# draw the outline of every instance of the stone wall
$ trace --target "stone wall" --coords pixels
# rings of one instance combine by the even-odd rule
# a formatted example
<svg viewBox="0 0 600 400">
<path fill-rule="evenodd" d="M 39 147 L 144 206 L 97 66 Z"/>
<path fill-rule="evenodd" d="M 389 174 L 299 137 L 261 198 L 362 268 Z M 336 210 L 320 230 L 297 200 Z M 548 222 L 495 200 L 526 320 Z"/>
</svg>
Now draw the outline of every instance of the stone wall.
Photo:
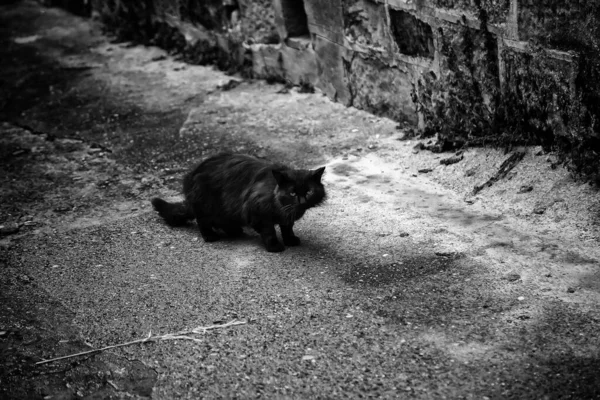
<svg viewBox="0 0 600 400">
<path fill-rule="evenodd" d="M 220 52 L 242 51 L 238 48 L 241 43 L 251 58 L 236 54 L 230 55 L 231 61 L 243 64 L 252 59 L 253 76 L 265 78 L 288 80 L 294 83 L 310 83 L 324 91 L 332 99 L 400 119 L 417 122 L 417 108 L 411 100 L 411 92 L 421 75 L 430 71 L 440 74 L 441 35 L 455 34 L 457 26 L 465 25 L 477 30 L 486 29 L 498 43 L 499 53 L 505 50 L 527 52 L 528 40 L 551 37 L 554 31 L 580 17 L 584 0 L 276 0 L 93 0 L 94 7 L 110 24 L 124 14 L 131 25 L 132 13 L 141 21 L 162 22 L 181 31 L 188 47 L 199 46 L 205 51 L 212 47 L 210 57 L 200 57 L 204 62 Z M 502 59 L 496 54 L 499 71 L 498 82 L 507 83 Z M 570 59 L 571 54 L 554 52 L 561 59 Z M 136 30 L 142 30 L 138 21 Z M 487 14 L 482 22 L 482 13 Z"/>
<path fill-rule="evenodd" d="M 125 37 L 174 48 L 190 62 L 212 63 L 255 77 L 317 87 L 334 100 L 398 120 L 418 124 L 422 131 L 438 134 L 455 143 L 473 142 L 491 135 L 509 142 L 541 142 L 555 144 L 554 135 L 560 135 L 570 151 L 579 146 L 589 147 L 589 137 L 599 131 L 594 119 L 600 117 L 600 41 L 599 36 L 600 6 L 587 0 L 92 0 L 92 9 Z M 575 118 L 580 125 L 574 139 L 571 129 Z M 511 115 L 515 113 L 520 116 L 519 126 Z"/>
</svg>

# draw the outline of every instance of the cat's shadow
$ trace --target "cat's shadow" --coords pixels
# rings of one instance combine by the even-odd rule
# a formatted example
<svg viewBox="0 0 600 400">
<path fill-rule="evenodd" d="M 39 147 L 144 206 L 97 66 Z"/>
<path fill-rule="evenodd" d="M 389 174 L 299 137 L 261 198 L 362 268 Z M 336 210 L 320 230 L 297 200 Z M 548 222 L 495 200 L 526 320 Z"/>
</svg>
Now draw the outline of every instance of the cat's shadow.
<svg viewBox="0 0 600 400">
<path fill-rule="evenodd" d="M 260 236 L 249 228 L 244 228 L 243 234 L 234 237 L 226 234 L 222 231 L 217 231 L 219 238 L 218 242 L 233 243 L 246 243 L 254 241 L 260 241 Z M 203 241 L 197 224 L 193 223 L 188 223 L 187 225 L 175 228 L 173 228 L 190 234 L 198 237 L 200 241 Z"/>
<path fill-rule="evenodd" d="M 264 248 L 264 245 L 261 240 L 259 234 L 252 229 L 244 226 L 242 235 L 232 237 L 221 231 L 218 230 L 219 240 L 214 243 L 243 244 L 247 244 L 252 243 L 259 247 Z M 317 251 L 318 253 L 325 252 L 329 249 L 318 240 L 313 237 L 308 237 L 303 240 L 301 236 L 301 245 L 297 246 L 286 246 L 287 250 L 295 249 L 310 248 L 312 252 Z M 200 234 L 197 224 L 189 222 L 187 225 L 174 228 L 172 228 L 198 238 L 203 244 L 204 242 Z M 280 233 L 278 231 L 278 238 L 281 242 L 282 240 Z"/>
</svg>

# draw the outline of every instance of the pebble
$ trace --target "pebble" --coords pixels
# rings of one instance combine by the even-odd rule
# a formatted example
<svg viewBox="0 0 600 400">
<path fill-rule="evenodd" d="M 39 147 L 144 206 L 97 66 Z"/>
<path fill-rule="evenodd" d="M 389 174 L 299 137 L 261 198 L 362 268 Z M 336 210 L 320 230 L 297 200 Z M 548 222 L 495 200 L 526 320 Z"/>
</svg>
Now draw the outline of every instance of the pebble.
<svg viewBox="0 0 600 400">
<path fill-rule="evenodd" d="M 464 156 L 461 154 L 459 155 L 457 155 L 446 158 L 440 160 L 440 164 L 445 165 L 449 165 L 457 163 L 463 160 Z"/>
<path fill-rule="evenodd" d="M 72 208 L 72 206 L 68 205 L 60 205 L 54 208 L 55 213 L 56 212 L 66 212 L 71 210 Z"/>
<path fill-rule="evenodd" d="M 533 186 L 530 186 L 525 185 L 521 186 L 517 193 L 519 194 L 526 193 L 533 191 Z"/>
<path fill-rule="evenodd" d="M 18 44 L 24 44 L 31 43 L 36 41 L 41 37 L 38 35 L 30 35 L 32 36 L 27 36 L 15 38 L 14 37 L 13 41 Z"/>
<path fill-rule="evenodd" d="M 472 169 L 468 169 L 465 173 L 465 176 L 468 177 L 470 177 L 476 174 L 477 170 L 476 168 L 470 168 Z"/>
<path fill-rule="evenodd" d="M 0 235 L 8 235 L 17 233 L 19 231 L 19 227 L 18 223 L 6 223 L 8 224 L 0 225 Z"/>
<path fill-rule="evenodd" d="M 27 150 L 23 149 L 20 149 L 15 151 L 11 154 L 14 156 L 19 156 L 24 154 L 27 153 Z"/>
</svg>

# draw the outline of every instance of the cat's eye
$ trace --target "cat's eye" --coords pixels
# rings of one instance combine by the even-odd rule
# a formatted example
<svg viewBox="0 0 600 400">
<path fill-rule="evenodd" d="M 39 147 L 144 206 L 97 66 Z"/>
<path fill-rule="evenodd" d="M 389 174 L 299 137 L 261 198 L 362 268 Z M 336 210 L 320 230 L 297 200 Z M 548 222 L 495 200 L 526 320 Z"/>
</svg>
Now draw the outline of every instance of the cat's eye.
<svg viewBox="0 0 600 400">
<path fill-rule="evenodd" d="M 295 192 L 291 192 L 288 194 L 292 197 L 296 197 L 296 193 Z"/>
<path fill-rule="evenodd" d="M 307 196 L 309 196 L 313 194 L 314 193 L 313 189 L 309 189 L 307 192 Z"/>
</svg>

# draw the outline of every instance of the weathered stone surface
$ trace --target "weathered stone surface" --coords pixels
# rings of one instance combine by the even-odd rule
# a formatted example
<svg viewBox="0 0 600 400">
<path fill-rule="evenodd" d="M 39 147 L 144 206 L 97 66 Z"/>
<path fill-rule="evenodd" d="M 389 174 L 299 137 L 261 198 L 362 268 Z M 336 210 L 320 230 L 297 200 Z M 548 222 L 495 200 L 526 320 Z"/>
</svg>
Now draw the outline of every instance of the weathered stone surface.
<svg viewBox="0 0 600 400">
<path fill-rule="evenodd" d="M 420 2 L 416 2 L 409 0 L 389 0 L 385 1 L 382 1 L 388 4 L 392 7 L 396 9 L 413 10 L 419 10 L 425 7 L 430 7 L 431 5 L 426 1 Z"/>
<path fill-rule="evenodd" d="M 519 0 L 518 12 L 519 34 L 520 40 L 527 40 L 545 38 L 552 35 L 561 34 L 566 25 L 570 24 L 574 21 L 582 21 L 583 3 L 579 0 L 550 0 L 542 2 L 531 0 Z"/>
<path fill-rule="evenodd" d="M 405 120 L 416 123 L 417 119 L 415 106 L 411 99 L 411 84 L 415 71 L 409 66 L 397 67 L 393 68 L 375 59 L 365 59 L 357 55 L 345 62 L 352 102 L 355 107 L 363 109 L 398 120 Z"/>
<path fill-rule="evenodd" d="M 406 55 L 430 58 L 434 57 L 433 31 L 431 26 L 407 12 L 400 10 L 389 10 L 391 31 L 399 52 Z"/>
<path fill-rule="evenodd" d="M 326 39 L 321 38 L 317 36 L 314 42 L 315 51 L 317 55 L 317 61 L 319 78 L 318 87 L 331 99 L 347 105 L 351 104 L 351 97 L 346 84 L 347 80 L 345 76 L 342 58 L 344 48 Z"/>
<path fill-rule="evenodd" d="M 266 78 L 282 80 L 285 74 L 281 56 L 281 45 L 270 45 L 258 44 L 251 46 L 252 56 L 252 69 L 254 77 L 266 79 Z"/>
<path fill-rule="evenodd" d="M 252 66 L 253 76 L 257 78 L 283 80 L 290 82 L 296 85 L 305 84 L 316 86 L 318 81 L 316 53 L 312 49 L 310 40 L 299 40 L 297 39 L 292 41 L 296 48 L 283 44 L 279 45 L 269 45 L 259 44 L 250 46 L 252 54 Z"/>
<path fill-rule="evenodd" d="M 365 0 L 343 0 L 344 32 L 345 38 L 355 44 L 372 48 L 389 50 L 391 46 L 390 34 L 387 25 L 387 19 L 385 5 Z"/>
<path fill-rule="evenodd" d="M 409 0 L 389 0 L 390 2 L 403 4 L 406 9 L 410 8 L 411 4 L 416 3 L 416 9 L 422 11 L 426 8 L 432 8 L 450 10 L 459 13 L 468 13 L 475 17 L 480 11 L 479 6 L 486 14 L 489 22 L 494 23 L 502 23 L 506 21 L 511 6 L 516 0 L 481 0 L 477 2 L 470 0 L 426 0 L 414 2 Z"/>
<path fill-rule="evenodd" d="M 285 18 L 283 12 L 283 8 L 281 0 L 273 0 L 274 20 L 276 29 L 280 38 L 285 40 L 288 36 L 288 31 L 286 27 Z"/>
<path fill-rule="evenodd" d="M 244 37 L 251 40 L 256 43 L 275 44 L 285 37 L 280 36 L 275 24 L 275 11 L 273 2 L 270 0 L 239 0 L 239 9 L 235 8 L 236 1 L 229 1 L 229 18 L 231 25 L 235 28 L 239 27 Z"/>
<path fill-rule="evenodd" d="M 178 19 L 181 19 L 181 10 L 179 2 L 175 1 L 163 0 L 155 0 L 154 5 L 156 12 L 156 14 L 162 17 L 170 17 Z"/>
<path fill-rule="evenodd" d="M 565 142 L 572 139 L 568 128 L 573 96 L 575 92 L 575 77 L 577 73 L 572 63 L 566 61 L 540 55 L 532 57 L 525 53 L 514 51 L 504 51 L 503 58 L 504 75 L 505 79 L 504 90 L 513 100 L 510 110 L 512 115 L 521 115 L 527 125 L 531 127 L 530 131 L 546 132 L 549 136 L 562 137 Z M 529 110 L 527 114 L 522 110 Z"/>
<path fill-rule="evenodd" d="M 310 45 L 304 48 L 294 48 L 284 45 L 281 49 L 281 53 L 283 64 L 285 79 L 297 85 L 307 83 L 313 86 L 317 86 L 318 82 L 318 74 L 317 57 L 315 52 Z"/>
<path fill-rule="evenodd" d="M 341 0 L 304 0 L 305 7 L 310 31 L 339 44 L 343 44 L 343 28 L 344 24 L 342 16 L 342 7 Z"/>
</svg>

